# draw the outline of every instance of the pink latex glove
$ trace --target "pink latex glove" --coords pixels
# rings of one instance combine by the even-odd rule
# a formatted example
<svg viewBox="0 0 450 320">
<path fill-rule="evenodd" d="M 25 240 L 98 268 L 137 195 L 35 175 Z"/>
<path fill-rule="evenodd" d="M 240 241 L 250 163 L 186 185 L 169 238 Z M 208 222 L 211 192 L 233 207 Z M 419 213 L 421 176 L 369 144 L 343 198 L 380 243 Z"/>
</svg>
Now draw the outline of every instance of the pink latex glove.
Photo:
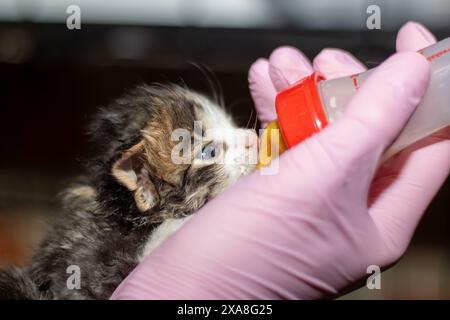
<svg viewBox="0 0 450 320">
<path fill-rule="evenodd" d="M 373 264 L 385 267 L 395 262 L 405 251 L 416 226 L 427 206 L 445 179 L 450 169 L 450 143 L 444 135 L 430 138 L 427 146 L 401 154 L 377 171 L 377 163 L 382 153 L 397 135 L 421 99 L 429 81 L 429 65 L 425 58 L 416 53 L 405 52 L 396 54 L 383 63 L 362 86 L 347 108 L 346 115 L 309 139 L 281 155 L 278 174 L 267 176 L 257 172 L 241 180 L 233 187 L 210 202 L 182 228 L 159 247 L 136 268 L 114 293 L 114 299 L 255 299 L 292 298 L 315 299 L 337 294 L 367 275 L 366 268 Z M 259 60 L 250 71 L 251 88 L 262 122 L 274 118 L 273 101 L 276 91 L 312 72 L 312 68 L 304 56 L 294 49 L 283 48 L 275 51 L 269 61 Z M 365 68 L 346 52 L 334 50 L 324 50 L 314 61 L 314 68 L 331 77 L 361 71 Z M 397 42 L 399 51 L 415 50 L 434 41 L 433 36 L 421 26 L 411 23 L 401 29 Z"/>
</svg>

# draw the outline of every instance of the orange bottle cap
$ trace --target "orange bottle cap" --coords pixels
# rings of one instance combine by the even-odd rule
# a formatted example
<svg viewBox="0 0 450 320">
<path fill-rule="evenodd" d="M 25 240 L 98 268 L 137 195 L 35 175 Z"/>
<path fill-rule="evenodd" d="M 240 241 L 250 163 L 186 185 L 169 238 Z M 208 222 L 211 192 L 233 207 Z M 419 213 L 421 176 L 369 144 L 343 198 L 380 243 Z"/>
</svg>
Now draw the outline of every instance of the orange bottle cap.
<svg viewBox="0 0 450 320">
<path fill-rule="evenodd" d="M 324 77 L 317 73 L 313 74 L 288 87 L 277 95 L 276 100 L 276 110 L 278 117 L 279 126 L 284 139 L 289 148 L 304 140 L 327 125 L 328 122 L 318 93 L 317 86 L 318 82 L 324 80 Z"/>
</svg>

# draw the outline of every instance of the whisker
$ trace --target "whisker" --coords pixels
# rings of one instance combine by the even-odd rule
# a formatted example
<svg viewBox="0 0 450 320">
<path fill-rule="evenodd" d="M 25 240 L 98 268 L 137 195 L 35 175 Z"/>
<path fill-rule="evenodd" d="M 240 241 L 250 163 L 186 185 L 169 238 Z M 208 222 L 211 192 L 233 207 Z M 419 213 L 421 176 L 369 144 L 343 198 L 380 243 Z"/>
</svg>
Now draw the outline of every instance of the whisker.
<svg viewBox="0 0 450 320">
<path fill-rule="evenodd" d="M 192 90 L 191 89 L 187 84 L 184 79 L 180 76 L 178 76 L 180 83 L 181 81 L 181 85 L 184 89 L 188 90 Z"/>
<path fill-rule="evenodd" d="M 250 120 L 251 122 L 253 115 L 254 111 L 252 108 L 250 116 L 245 127 L 246 128 L 248 129 L 248 127 L 250 123 Z"/>
<path fill-rule="evenodd" d="M 207 82 L 210 92 L 211 90 L 212 97 L 217 104 L 222 108 L 226 110 L 226 108 L 224 96 L 223 89 L 217 77 L 214 72 L 210 68 L 205 65 L 200 64 L 192 61 L 188 61 L 189 64 L 193 66 L 202 73 Z"/>
<path fill-rule="evenodd" d="M 207 66 L 205 66 L 206 69 L 209 73 L 210 78 L 209 79 L 214 82 L 212 83 L 215 85 L 216 93 L 218 97 L 218 103 L 222 108 L 226 109 L 226 107 L 223 89 L 219 80 L 217 76 L 212 69 Z"/>
<path fill-rule="evenodd" d="M 255 130 L 256 130 L 257 125 L 258 121 L 258 116 L 256 111 L 255 113 L 255 119 L 254 124 L 252 129 Z"/>
</svg>

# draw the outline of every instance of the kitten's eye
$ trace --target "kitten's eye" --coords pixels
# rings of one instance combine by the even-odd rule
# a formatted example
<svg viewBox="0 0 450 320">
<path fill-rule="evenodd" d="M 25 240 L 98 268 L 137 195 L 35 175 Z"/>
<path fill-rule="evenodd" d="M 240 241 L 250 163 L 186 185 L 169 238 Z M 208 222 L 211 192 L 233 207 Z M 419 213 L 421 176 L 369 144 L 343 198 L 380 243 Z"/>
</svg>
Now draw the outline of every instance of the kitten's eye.
<svg viewBox="0 0 450 320">
<path fill-rule="evenodd" d="M 208 143 L 210 144 L 205 145 L 202 149 L 196 156 L 197 159 L 202 160 L 211 160 L 216 158 L 220 152 L 219 146 L 217 144 L 213 143 Z"/>
</svg>

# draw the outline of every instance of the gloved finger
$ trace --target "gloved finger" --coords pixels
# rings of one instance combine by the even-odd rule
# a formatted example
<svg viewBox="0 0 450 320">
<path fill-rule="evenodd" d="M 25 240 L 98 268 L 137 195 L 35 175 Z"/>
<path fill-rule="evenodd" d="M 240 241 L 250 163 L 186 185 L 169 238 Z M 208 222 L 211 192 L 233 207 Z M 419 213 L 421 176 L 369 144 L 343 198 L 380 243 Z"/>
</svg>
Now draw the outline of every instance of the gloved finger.
<svg viewBox="0 0 450 320">
<path fill-rule="evenodd" d="M 277 91 L 281 91 L 290 85 L 300 80 L 309 75 L 314 71 L 309 60 L 303 53 L 294 47 L 284 46 L 285 47 L 280 47 L 273 51 L 269 59 L 269 74 L 274 86 Z"/>
<path fill-rule="evenodd" d="M 313 62 L 313 66 L 314 70 L 322 74 L 328 79 L 343 77 L 363 72 L 367 69 L 361 62 L 348 52 L 340 49 L 327 48 L 323 50 L 314 58 Z"/>
<path fill-rule="evenodd" d="M 396 53 L 380 65 L 362 85 L 348 104 L 343 116 L 325 129 L 318 137 L 320 144 L 325 147 L 332 158 L 334 152 L 336 157 L 342 159 L 345 166 L 370 160 L 375 164 L 384 151 L 398 135 L 417 106 L 427 88 L 430 76 L 429 62 L 422 55 L 412 52 Z"/>
<path fill-rule="evenodd" d="M 396 49 L 398 52 L 407 51 L 417 51 L 433 44 L 436 42 L 436 38 L 434 36 L 429 30 L 419 23 L 410 21 L 401 27 L 397 35 L 396 42 Z"/>
<path fill-rule="evenodd" d="M 272 83 L 272 81 L 269 75 L 269 63 L 267 59 L 263 59 L 262 58 L 254 62 L 249 71 L 248 77 L 250 92 L 252 96 L 259 119 L 263 127 L 265 127 L 267 123 L 277 118 L 275 110 L 275 103 L 276 91 Z"/>
</svg>

